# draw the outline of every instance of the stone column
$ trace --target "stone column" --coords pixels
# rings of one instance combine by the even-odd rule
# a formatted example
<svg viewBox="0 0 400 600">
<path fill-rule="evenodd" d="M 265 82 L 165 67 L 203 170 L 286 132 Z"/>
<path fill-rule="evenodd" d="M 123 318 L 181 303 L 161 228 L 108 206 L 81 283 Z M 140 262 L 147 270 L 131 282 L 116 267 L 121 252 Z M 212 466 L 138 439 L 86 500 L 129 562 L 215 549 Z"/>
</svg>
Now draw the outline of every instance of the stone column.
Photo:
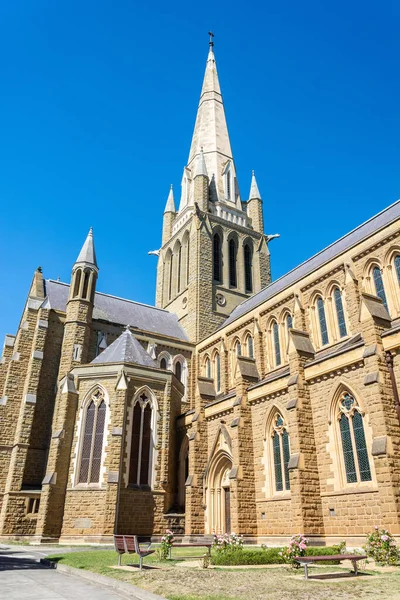
<svg viewBox="0 0 400 600">
<path fill-rule="evenodd" d="M 72 375 L 68 374 L 60 381 L 56 402 L 58 406 L 58 410 L 53 422 L 52 436 L 45 478 L 42 483 L 42 493 L 36 531 L 36 540 L 41 542 L 54 541 L 60 537 L 65 503 L 65 493 L 68 481 L 70 459 L 77 411 L 78 396 Z"/>
<path fill-rule="evenodd" d="M 314 358 L 314 349 L 306 332 L 291 328 L 289 332 L 289 355 L 290 377 L 288 381 L 289 397 L 287 408 L 289 415 L 288 421 L 290 437 L 290 458 L 289 463 L 291 498 L 291 521 L 294 533 L 300 532 L 306 534 L 323 535 L 323 523 L 314 427 L 308 386 L 304 376 L 304 368 L 308 360 Z"/>
</svg>

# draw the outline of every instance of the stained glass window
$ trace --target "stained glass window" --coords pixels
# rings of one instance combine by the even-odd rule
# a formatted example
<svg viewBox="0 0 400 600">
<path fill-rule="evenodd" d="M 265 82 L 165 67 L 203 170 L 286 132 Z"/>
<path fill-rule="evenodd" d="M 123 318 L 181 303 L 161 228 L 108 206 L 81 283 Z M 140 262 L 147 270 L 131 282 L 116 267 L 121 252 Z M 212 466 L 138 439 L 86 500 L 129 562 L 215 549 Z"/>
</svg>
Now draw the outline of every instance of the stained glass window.
<svg viewBox="0 0 400 600">
<path fill-rule="evenodd" d="M 293 320 L 291 315 L 289 314 L 286 319 L 287 329 L 289 329 L 293 328 Z"/>
<path fill-rule="evenodd" d="M 400 255 L 396 255 L 395 260 L 394 258 L 394 263 L 396 271 L 399 284 L 400 284 Z"/>
<path fill-rule="evenodd" d="M 254 356 L 253 339 L 250 335 L 247 338 L 247 346 L 248 356 L 251 358 L 255 357 Z"/>
<path fill-rule="evenodd" d="M 387 301 L 381 271 L 376 265 L 373 270 L 373 277 L 375 286 L 376 294 L 382 301 L 382 302 L 385 307 L 387 311 L 388 309 Z"/>
<path fill-rule="evenodd" d="M 144 392 L 136 401 L 133 411 L 133 418 L 131 440 L 129 475 L 129 483 L 132 485 L 140 485 L 147 486 L 151 485 L 151 468 L 153 441 L 152 428 L 151 424 L 152 420 L 152 406 L 147 396 Z"/>
<path fill-rule="evenodd" d="M 346 326 L 343 306 L 341 293 L 337 286 L 334 291 L 334 298 L 336 310 L 339 332 L 340 337 L 343 337 L 347 335 L 347 331 Z"/>
<path fill-rule="evenodd" d="M 215 232 L 213 239 L 213 277 L 216 282 L 221 282 L 221 240 L 219 234 Z"/>
<path fill-rule="evenodd" d="M 290 457 L 289 437 L 283 417 L 279 414 L 277 414 L 274 421 L 274 430 L 272 436 L 272 447 L 274 467 L 275 483 L 275 489 L 277 492 L 290 490 L 290 479 L 288 466 Z"/>
<path fill-rule="evenodd" d="M 229 282 L 231 287 L 237 287 L 236 262 L 236 246 L 235 242 L 232 238 L 229 242 Z"/>
<path fill-rule="evenodd" d="M 211 378 L 211 365 L 210 360 L 208 357 L 206 360 L 206 367 L 205 372 L 206 370 L 206 376 L 207 378 Z"/>
<path fill-rule="evenodd" d="M 244 256 L 245 278 L 245 284 L 246 292 L 252 292 L 252 252 L 250 247 L 247 243 L 244 247 Z"/>
<path fill-rule="evenodd" d="M 369 481 L 372 479 L 364 431 L 363 418 L 356 401 L 349 393 L 345 393 L 342 398 L 339 404 L 340 411 L 339 420 L 345 470 L 347 483 L 355 483 L 358 481 Z"/>
<path fill-rule="evenodd" d="M 236 344 L 236 354 L 237 356 L 241 356 L 241 345 L 240 341 L 237 341 Z"/>
<path fill-rule="evenodd" d="M 86 409 L 84 420 L 84 426 L 81 450 L 79 474 L 78 479 L 78 483 L 100 483 L 100 476 L 103 448 L 103 444 L 106 414 L 106 405 L 103 398 L 103 394 L 99 389 L 92 395 L 92 399 Z"/>
<path fill-rule="evenodd" d="M 279 330 L 278 324 L 275 320 L 272 327 L 273 331 L 273 338 L 275 354 L 275 362 L 276 366 L 277 366 L 281 364 L 281 353 L 280 349 Z"/>
<path fill-rule="evenodd" d="M 321 340 L 322 345 L 325 345 L 329 343 L 329 340 L 326 321 L 324 304 L 323 300 L 320 296 L 317 301 L 317 306 L 319 322 L 320 326 Z"/>
</svg>

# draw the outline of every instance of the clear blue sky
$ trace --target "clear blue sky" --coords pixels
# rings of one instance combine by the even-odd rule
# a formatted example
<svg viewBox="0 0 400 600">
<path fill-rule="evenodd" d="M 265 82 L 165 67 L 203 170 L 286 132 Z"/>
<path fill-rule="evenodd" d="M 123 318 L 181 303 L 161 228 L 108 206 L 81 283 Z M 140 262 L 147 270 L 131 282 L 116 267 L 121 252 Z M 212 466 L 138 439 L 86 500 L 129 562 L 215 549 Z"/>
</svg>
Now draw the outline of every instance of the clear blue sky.
<svg viewBox="0 0 400 600">
<path fill-rule="evenodd" d="M 0 146 L 0 252 L 2 269 L 0 303 L 0 344 L 5 332 L 15 333 L 34 269 L 41 264 L 46 277 L 69 281 L 71 267 L 91 225 L 94 229 L 99 266 L 98 290 L 153 304 L 157 261 L 146 252 L 160 246 L 162 214 L 171 182 L 178 197 L 183 167 L 186 163 L 207 54 L 208 29 L 215 31 L 215 51 L 242 197 L 247 199 L 251 169 L 255 169 L 263 200 L 267 233 L 280 232 L 281 238 L 271 243 L 273 278 L 279 276 L 400 197 L 400 154 L 399 1 L 324 1 L 192 2 L 73 0 L 64 3 L 51 0 L 0 0 L 1 39 Z"/>
</svg>

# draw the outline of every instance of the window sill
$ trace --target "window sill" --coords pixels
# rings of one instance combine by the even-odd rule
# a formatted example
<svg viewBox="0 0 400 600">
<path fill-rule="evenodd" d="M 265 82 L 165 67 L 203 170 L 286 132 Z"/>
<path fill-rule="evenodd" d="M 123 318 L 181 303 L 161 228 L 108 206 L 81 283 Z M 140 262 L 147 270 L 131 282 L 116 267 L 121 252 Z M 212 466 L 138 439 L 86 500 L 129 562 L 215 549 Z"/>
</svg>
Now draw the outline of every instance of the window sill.
<svg viewBox="0 0 400 600">
<path fill-rule="evenodd" d="M 263 500 L 261 501 L 264 502 L 269 502 L 284 501 L 291 500 L 291 494 L 289 493 L 284 493 L 280 494 L 274 494 L 276 495 L 270 497 Z"/>
<path fill-rule="evenodd" d="M 151 492 L 152 490 L 151 486 L 147 485 L 140 485 L 134 484 L 130 484 L 126 486 L 126 488 L 135 491 L 140 491 Z"/>
<path fill-rule="evenodd" d="M 85 485 L 79 484 L 67 490 L 70 491 L 104 491 L 105 487 L 102 486 L 97 484 L 98 485 Z"/>
<path fill-rule="evenodd" d="M 379 492 L 379 488 L 370 486 L 363 487 L 365 486 L 354 487 L 345 488 L 340 490 L 329 492 L 322 492 L 320 497 L 328 497 L 348 495 L 354 494 L 375 493 Z"/>
</svg>

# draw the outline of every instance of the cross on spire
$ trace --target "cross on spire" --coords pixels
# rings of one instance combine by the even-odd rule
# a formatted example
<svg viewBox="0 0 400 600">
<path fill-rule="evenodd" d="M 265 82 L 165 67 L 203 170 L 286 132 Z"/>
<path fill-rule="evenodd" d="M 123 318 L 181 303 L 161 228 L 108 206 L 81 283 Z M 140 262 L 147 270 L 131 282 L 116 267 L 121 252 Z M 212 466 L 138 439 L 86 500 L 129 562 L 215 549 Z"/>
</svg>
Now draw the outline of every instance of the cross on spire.
<svg viewBox="0 0 400 600">
<path fill-rule="evenodd" d="M 213 41 L 214 35 L 212 31 L 209 31 L 208 33 L 210 37 L 209 44 L 210 47 L 213 47 L 214 46 L 214 42 Z"/>
</svg>

